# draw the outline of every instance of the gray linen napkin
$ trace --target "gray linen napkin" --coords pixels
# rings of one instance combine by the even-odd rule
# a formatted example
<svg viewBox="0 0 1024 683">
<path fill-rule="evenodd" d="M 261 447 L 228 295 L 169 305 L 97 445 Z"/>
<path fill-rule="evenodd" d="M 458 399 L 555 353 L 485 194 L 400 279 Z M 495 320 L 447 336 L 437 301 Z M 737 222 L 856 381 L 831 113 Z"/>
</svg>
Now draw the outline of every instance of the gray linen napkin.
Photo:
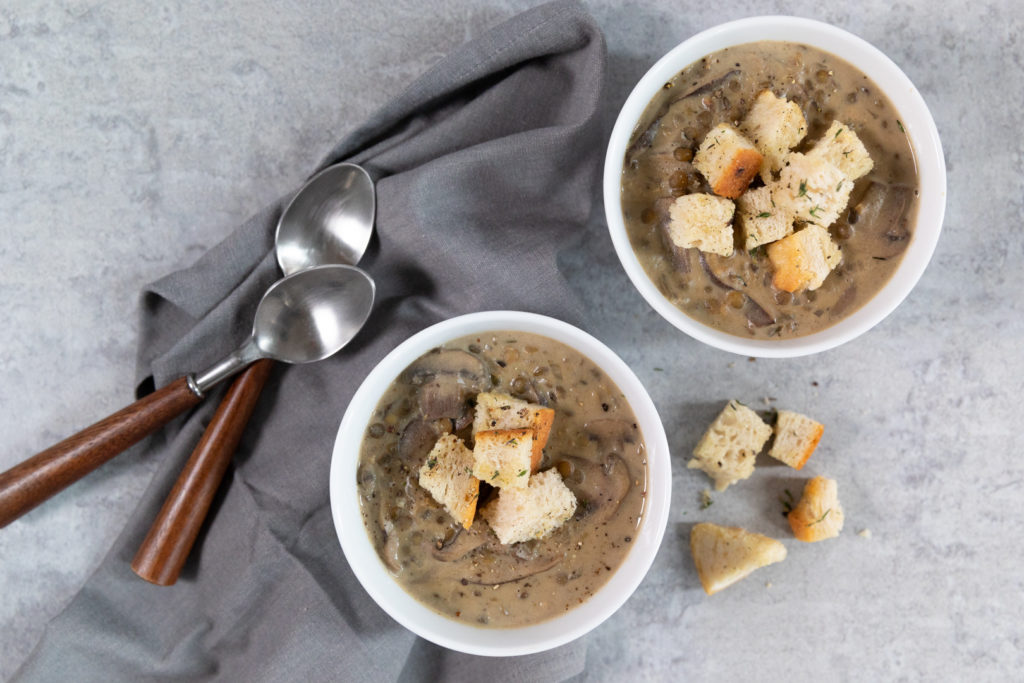
<svg viewBox="0 0 1024 683">
<path fill-rule="evenodd" d="M 335 149 L 323 165 L 344 159 L 362 163 L 379 182 L 377 234 L 362 265 L 377 279 L 379 297 L 370 323 L 349 347 L 325 362 L 304 366 L 276 366 L 183 576 L 174 587 L 152 587 L 131 573 L 130 562 L 149 525 L 212 414 L 223 390 L 143 445 L 162 464 L 135 514 L 103 563 L 64 612 L 53 620 L 19 675 L 24 680 L 151 680 L 171 678 L 245 680 L 560 680 L 581 672 L 586 655 L 583 641 L 534 656 L 500 659 L 463 656 L 414 637 L 376 606 L 351 574 L 334 533 L 326 484 L 333 441 L 341 416 L 360 381 L 391 348 L 414 332 L 452 315 L 487 309 L 523 309 L 577 321 L 572 296 L 556 266 L 556 251 L 581 232 L 590 211 L 602 140 L 598 113 L 603 84 L 605 48 L 600 30 L 578 3 L 556 2 L 526 12 L 468 44 L 438 64 Z M 144 293 L 139 371 L 140 392 L 207 366 L 234 348 L 248 335 L 256 302 L 278 275 L 271 248 L 280 202 L 252 218 L 190 268 L 157 281 Z"/>
</svg>

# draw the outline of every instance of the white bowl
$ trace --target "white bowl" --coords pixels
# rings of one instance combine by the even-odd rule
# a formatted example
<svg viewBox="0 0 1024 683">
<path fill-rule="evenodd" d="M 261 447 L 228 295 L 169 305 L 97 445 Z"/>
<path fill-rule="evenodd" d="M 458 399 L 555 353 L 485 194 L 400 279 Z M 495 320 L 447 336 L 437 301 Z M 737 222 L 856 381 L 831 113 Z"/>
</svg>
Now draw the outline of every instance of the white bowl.
<svg viewBox="0 0 1024 683">
<path fill-rule="evenodd" d="M 466 315 L 441 322 L 414 335 L 389 353 L 370 373 L 354 395 L 342 420 L 334 447 L 330 475 L 330 498 L 334 523 L 347 561 L 369 595 L 395 620 L 418 635 L 437 644 L 466 653 L 491 656 L 523 655 L 550 649 L 578 638 L 609 618 L 637 588 L 654 560 L 667 524 L 671 490 L 671 467 L 666 436 L 655 406 L 637 377 L 613 351 L 590 335 L 566 323 L 547 317 L 523 312 L 493 311 Z M 360 512 L 356 480 L 359 449 L 373 412 L 383 392 L 407 366 L 424 353 L 448 341 L 471 334 L 502 330 L 529 332 L 555 339 L 579 351 L 600 367 L 623 392 L 638 421 L 645 441 L 649 478 L 644 519 L 626 558 L 606 584 L 584 603 L 561 616 L 534 625 L 500 629 L 476 627 L 447 618 L 411 597 L 391 576 L 372 545 Z"/>
<path fill-rule="evenodd" d="M 611 134 L 604 166 L 603 191 L 608 225 L 615 250 L 632 283 L 655 310 L 676 327 L 696 339 L 722 350 L 755 357 L 793 357 L 824 351 L 854 339 L 880 322 L 904 300 L 922 275 L 933 254 L 942 225 L 946 196 L 945 164 L 937 129 L 925 102 L 910 80 L 890 59 L 867 42 L 837 27 L 808 19 L 780 16 L 747 18 L 713 27 L 681 43 L 658 61 L 637 84 L 623 106 Z M 917 160 L 920 186 L 919 208 L 910 243 L 899 266 L 888 283 L 860 309 L 830 327 L 816 333 L 791 339 L 750 340 L 717 330 L 686 315 L 669 301 L 650 280 L 634 253 L 627 234 L 621 208 L 620 187 L 623 162 L 631 134 L 646 106 L 666 82 L 687 66 L 709 54 L 731 46 L 759 41 L 783 41 L 810 45 L 839 57 L 861 70 L 882 89 L 894 105 L 909 136 Z"/>
</svg>

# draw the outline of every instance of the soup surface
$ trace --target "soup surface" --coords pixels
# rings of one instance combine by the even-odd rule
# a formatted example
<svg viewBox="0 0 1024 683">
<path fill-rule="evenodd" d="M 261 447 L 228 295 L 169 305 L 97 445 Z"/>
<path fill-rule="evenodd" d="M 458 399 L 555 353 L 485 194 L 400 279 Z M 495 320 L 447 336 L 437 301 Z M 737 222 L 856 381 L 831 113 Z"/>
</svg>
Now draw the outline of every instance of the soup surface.
<svg viewBox="0 0 1024 683">
<path fill-rule="evenodd" d="M 606 582 L 627 554 L 641 521 L 647 485 L 647 464 L 643 439 L 632 411 L 618 387 L 587 357 L 559 342 L 533 334 L 499 331 L 455 340 L 418 358 L 388 389 L 376 407 L 361 446 L 357 477 L 363 521 L 383 562 L 408 593 L 444 615 L 474 624 L 498 627 L 526 626 L 562 614 L 583 602 Z M 539 470 L 555 467 L 577 499 L 577 511 L 565 524 L 543 539 L 503 545 L 479 514 L 467 531 L 418 484 L 418 472 L 439 435 L 453 432 L 471 447 L 474 397 L 483 390 L 504 393 L 554 409 L 555 417 Z M 498 492 L 481 482 L 478 510 Z"/>
<path fill-rule="evenodd" d="M 759 42 L 727 48 L 690 65 L 670 81 L 649 104 L 634 131 L 624 162 L 621 191 L 624 220 L 633 249 L 650 279 L 676 307 L 702 323 L 739 336 L 758 338 L 796 337 L 820 331 L 852 313 L 875 295 L 892 276 L 911 238 L 910 230 L 917 207 L 917 173 L 912 148 L 894 107 L 871 79 L 843 60 L 809 46 L 779 42 Z M 828 230 L 843 254 L 841 263 L 817 290 L 788 293 L 772 286 L 773 269 L 763 246 L 747 253 L 740 230 L 734 230 L 736 251 L 728 257 L 675 247 L 667 237 L 668 207 L 678 195 L 711 192 L 706 180 L 692 166 L 693 155 L 709 130 L 722 122 L 739 125 L 757 95 L 767 89 L 801 107 L 809 132 L 794 151 L 805 152 L 836 119 L 853 129 L 870 154 L 875 168 L 856 182 L 845 211 Z"/>
</svg>

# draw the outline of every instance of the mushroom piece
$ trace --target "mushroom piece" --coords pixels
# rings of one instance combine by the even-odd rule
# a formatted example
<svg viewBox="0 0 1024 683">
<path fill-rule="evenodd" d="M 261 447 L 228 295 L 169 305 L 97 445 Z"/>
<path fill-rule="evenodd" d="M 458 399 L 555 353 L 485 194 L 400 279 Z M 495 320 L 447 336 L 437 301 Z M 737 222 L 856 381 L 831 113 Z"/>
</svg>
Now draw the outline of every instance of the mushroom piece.
<svg viewBox="0 0 1024 683">
<path fill-rule="evenodd" d="M 418 387 L 417 402 L 422 416 L 427 419 L 449 418 L 455 420 L 464 415 L 468 398 L 490 387 L 490 376 L 483 361 L 475 355 L 466 351 L 447 349 L 437 349 L 422 356 L 403 373 L 402 380 Z"/>
<path fill-rule="evenodd" d="M 909 242 L 910 234 L 904 215 L 905 210 L 911 196 L 911 190 L 906 187 L 873 182 L 868 187 L 863 197 L 854 207 L 852 212 L 856 217 L 855 226 L 860 231 L 871 231 L 873 237 L 878 237 L 877 244 L 881 246 L 874 249 L 871 254 L 874 258 L 889 258 L 897 255 L 904 251 Z M 853 223 L 853 215 L 848 219 Z"/>
</svg>

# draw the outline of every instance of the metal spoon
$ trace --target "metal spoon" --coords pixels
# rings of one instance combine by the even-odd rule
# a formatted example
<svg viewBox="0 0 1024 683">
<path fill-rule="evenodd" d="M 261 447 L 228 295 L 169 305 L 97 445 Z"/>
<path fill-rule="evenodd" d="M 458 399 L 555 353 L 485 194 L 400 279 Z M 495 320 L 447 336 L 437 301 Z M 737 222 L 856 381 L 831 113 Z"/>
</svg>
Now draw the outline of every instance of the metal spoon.
<svg viewBox="0 0 1024 683">
<path fill-rule="evenodd" d="M 352 266 L 323 266 L 294 274 L 275 283 L 266 293 L 257 308 L 252 335 L 236 352 L 202 373 L 181 378 L 75 435 L 0 474 L 0 527 L 6 525 L 199 402 L 210 388 L 259 358 L 271 358 L 291 363 L 306 363 L 326 358 L 344 347 L 362 327 L 372 308 L 375 288 L 373 281 L 362 271 Z"/>
<path fill-rule="evenodd" d="M 175 583 L 197 537 L 213 499 L 269 376 L 272 364 L 268 361 L 259 361 L 250 366 L 234 381 L 171 490 L 132 562 L 132 568 L 139 577 L 158 585 L 171 585 Z M 317 174 L 300 189 L 283 211 L 278 223 L 275 237 L 277 261 L 285 275 L 311 267 L 334 263 L 356 264 L 365 252 L 372 234 L 375 215 L 375 187 L 368 173 L 356 164 L 343 163 L 331 166 Z"/>
</svg>

